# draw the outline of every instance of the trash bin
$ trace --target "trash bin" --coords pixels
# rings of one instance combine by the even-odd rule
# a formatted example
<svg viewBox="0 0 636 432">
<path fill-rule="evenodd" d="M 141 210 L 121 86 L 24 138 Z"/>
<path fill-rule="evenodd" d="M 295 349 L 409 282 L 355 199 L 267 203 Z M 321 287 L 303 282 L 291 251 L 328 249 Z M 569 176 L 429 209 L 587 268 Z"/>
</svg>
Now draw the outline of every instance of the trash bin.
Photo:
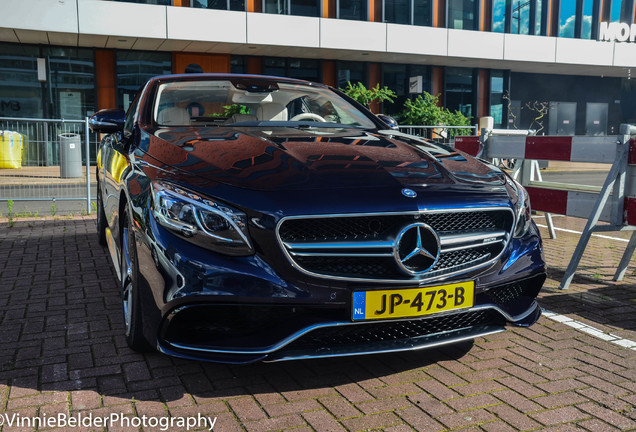
<svg viewBox="0 0 636 432">
<path fill-rule="evenodd" d="M 60 171 L 60 176 L 63 178 L 72 178 L 83 177 L 81 150 L 81 144 L 80 135 L 73 133 L 63 133 L 58 135 L 59 147 Z"/>
<path fill-rule="evenodd" d="M 23 136 L 17 132 L 9 131 L 0 131 L 0 168 L 20 169 L 21 167 L 23 142 Z"/>
</svg>

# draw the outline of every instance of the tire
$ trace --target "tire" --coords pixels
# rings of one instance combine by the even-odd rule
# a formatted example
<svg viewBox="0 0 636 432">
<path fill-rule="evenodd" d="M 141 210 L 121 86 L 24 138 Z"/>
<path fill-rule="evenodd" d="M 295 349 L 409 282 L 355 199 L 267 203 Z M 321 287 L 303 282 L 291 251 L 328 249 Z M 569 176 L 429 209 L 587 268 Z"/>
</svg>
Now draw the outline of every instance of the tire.
<svg viewBox="0 0 636 432">
<path fill-rule="evenodd" d="M 121 234 L 120 263 L 122 308 L 125 330 L 125 335 L 128 346 L 135 351 L 140 352 L 145 352 L 150 350 L 150 345 L 143 335 L 142 315 L 141 304 L 139 300 L 139 271 L 136 250 L 136 242 L 130 217 L 127 209 L 122 213 Z"/>
<path fill-rule="evenodd" d="M 99 184 L 97 186 L 97 198 L 96 202 L 97 212 L 97 227 L 98 241 L 101 246 L 107 246 L 106 233 L 106 216 L 103 208 L 103 204 L 102 193 Z"/>
</svg>

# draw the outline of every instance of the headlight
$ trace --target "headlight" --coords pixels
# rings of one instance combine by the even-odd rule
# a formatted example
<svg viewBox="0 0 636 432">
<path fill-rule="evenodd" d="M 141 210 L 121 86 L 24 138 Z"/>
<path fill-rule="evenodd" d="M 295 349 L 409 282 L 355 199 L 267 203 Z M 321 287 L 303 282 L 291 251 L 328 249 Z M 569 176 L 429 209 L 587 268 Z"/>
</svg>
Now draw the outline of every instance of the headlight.
<svg viewBox="0 0 636 432">
<path fill-rule="evenodd" d="M 513 180 L 513 184 L 516 189 L 518 198 L 515 211 L 516 215 L 516 224 L 514 232 L 514 237 L 517 238 L 524 236 L 527 232 L 531 223 L 531 211 L 529 195 L 526 189 L 519 183 Z"/>
<path fill-rule="evenodd" d="M 245 213 L 231 207 L 169 183 L 161 182 L 153 182 L 153 213 L 156 219 L 161 225 L 187 241 L 208 249 L 221 253 L 234 256 L 243 256 L 253 254 L 254 251 L 249 240 L 247 228 L 247 217 Z"/>
</svg>

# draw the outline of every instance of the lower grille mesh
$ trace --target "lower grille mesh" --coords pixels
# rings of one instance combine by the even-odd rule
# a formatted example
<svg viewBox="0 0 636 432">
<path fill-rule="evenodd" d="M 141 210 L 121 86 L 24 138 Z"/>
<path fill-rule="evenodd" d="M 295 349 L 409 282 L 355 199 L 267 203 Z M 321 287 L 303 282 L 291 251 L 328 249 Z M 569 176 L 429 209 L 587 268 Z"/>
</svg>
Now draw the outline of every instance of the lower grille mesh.
<svg viewBox="0 0 636 432">
<path fill-rule="evenodd" d="M 519 300 L 528 299 L 533 299 L 537 296 L 539 291 L 542 286 L 546 276 L 542 274 L 537 276 L 507 284 L 494 287 L 485 291 L 483 295 L 487 298 L 489 303 L 493 303 L 498 306 L 505 309 Z"/>
<path fill-rule="evenodd" d="M 288 346 L 291 350 L 304 350 L 322 347 L 335 347 L 347 345 L 355 345 L 415 338 L 432 335 L 444 332 L 477 326 L 492 325 L 505 325 L 505 320 L 500 314 L 492 310 L 481 310 L 414 320 L 408 320 L 389 322 L 364 323 L 353 325 L 331 327 L 314 330 Z"/>
</svg>

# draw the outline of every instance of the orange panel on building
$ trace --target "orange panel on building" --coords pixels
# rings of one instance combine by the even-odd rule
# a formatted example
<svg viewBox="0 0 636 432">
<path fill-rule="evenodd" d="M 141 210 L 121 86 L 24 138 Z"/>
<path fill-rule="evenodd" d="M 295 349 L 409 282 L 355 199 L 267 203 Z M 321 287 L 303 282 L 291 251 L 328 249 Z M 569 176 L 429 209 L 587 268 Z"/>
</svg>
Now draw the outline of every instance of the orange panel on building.
<svg viewBox="0 0 636 432">
<path fill-rule="evenodd" d="M 322 82 L 327 85 L 334 87 L 337 85 L 336 78 L 336 61 L 328 61 L 326 60 L 322 62 Z"/>
<path fill-rule="evenodd" d="M 325 18 L 336 18 L 336 0 L 323 0 L 322 3 L 322 17 Z"/>
<path fill-rule="evenodd" d="M 473 122 L 477 119 L 483 116 L 489 115 L 489 104 L 490 82 L 490 74 L 488 70 L 482 70 L 479 70 L 478 81 L 478 101 L 477 112 Z"/>
<path fill-rule="evenodd" d="M 483 0 L 481 4 L 480 11 L 480 22 L 479 29 L 482 31 L 491 31 L 492 13 L 492 0 Z"/>
<path fill-rule="evenodd" d="M 445 25 L 446 4 L 445 0 L 433 0 L 433 27 L 444 27 Z"/>
<path fill-rule="evenodd" d="M 246 11 L 249 12 L 262 12 L 262 1 L 260 0 L 247 0 L 246 5 Z"/>
<path fill-rule="evenodd" d="M 98 109 L 116 108 L 115 76 L 115 60 L 114 51 L 110 50 L 99 49 L 95 51 L 95 67 L 97 98 L 97 105 Z"/>
<path fill-rule="evenodd" d="M 377 85 L 381 84 L 382 76 L 382 68 L 380 64 L 376 63 L 369 63 L 369 88 L 374 87 Z M 374 113 L 380 113 L 380 103 L 372 103 L 369 108 Z"/>
<path fill-rule="evenodd" d="M 382 20 L 382 0 L 369 0 L 368 6 L 369 8 L 369 21 L 374 22 L 381 22 Z"/>
<path fill-rule="evenodd" d="M 248 57 L 247 62 L 247 72 L 250 74 L 262 74 L 263 72 L 263 61 L 261 57 Z"/>
<path fill-rule="evenodd" d="M 228 73 L 231 71 L 230 56 L 229 54 L 201 54 L 179 53 L 173 53 L 173 73 L 185 73 L 188 66 L 194 66 L 198 65 L 204 73 Z"/>
<path fill-rule="evenodd" d="M 439 102 L 442 106 L 444 102 L 443 100 L 444 80 L 444 69 L 441 67 L 432 67 L 432 95 L 440 95 Z"/>
</svg>

